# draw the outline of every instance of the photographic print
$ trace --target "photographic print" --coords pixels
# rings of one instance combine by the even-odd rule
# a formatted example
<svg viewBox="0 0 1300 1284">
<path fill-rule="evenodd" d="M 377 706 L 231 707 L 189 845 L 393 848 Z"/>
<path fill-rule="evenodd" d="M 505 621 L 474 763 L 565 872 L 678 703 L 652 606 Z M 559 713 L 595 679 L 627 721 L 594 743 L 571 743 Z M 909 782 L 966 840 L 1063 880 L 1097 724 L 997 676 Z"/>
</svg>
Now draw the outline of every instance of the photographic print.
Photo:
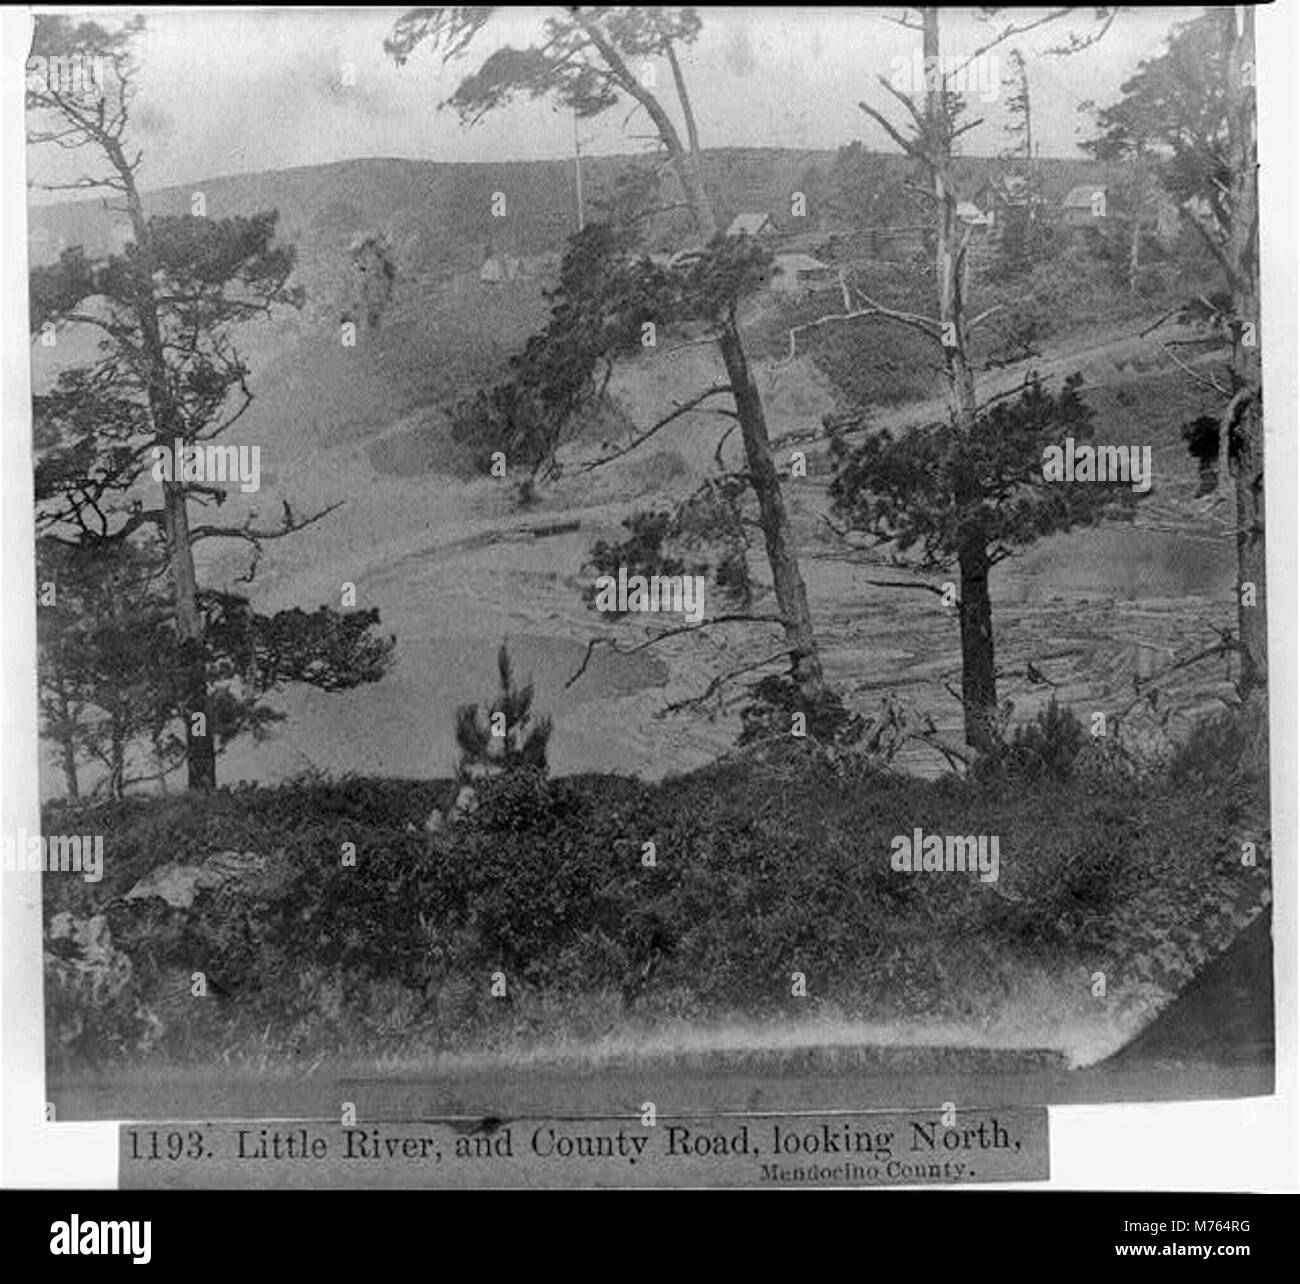
<svg viewBox="0 0 1300 1284">
<path fill-rule="evenodd" d="M 1254 9 L 761 9 L 560 7 L 40 13 L 26 67 L 29 282 L 42 832 L 0 835 L 6 869 L 41 869 L 47 1098 L 56 1119 L 410 1118 L 933 1109 L 1268 1095 L 1273 1087 L 1266 531 Z"/>
</svg>

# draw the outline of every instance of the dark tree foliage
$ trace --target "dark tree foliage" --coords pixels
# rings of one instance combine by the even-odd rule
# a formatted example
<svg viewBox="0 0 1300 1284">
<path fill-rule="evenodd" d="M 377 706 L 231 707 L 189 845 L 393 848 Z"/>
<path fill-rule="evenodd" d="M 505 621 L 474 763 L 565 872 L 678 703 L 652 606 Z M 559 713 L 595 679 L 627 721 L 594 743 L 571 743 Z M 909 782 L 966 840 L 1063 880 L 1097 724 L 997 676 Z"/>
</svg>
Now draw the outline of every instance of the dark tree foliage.
<svg viewBox="0 0 1300 1284">
<path fill-rule="evenodd" d="M 1055 397 L 1035 380 L 1017 398 L 998 401 L 978 413 L 969 432 L 952 423 L 933 424 L 896 437 L 887 430 L 872 432 L 852 451 L 840 441 L 833 443 L 839 466 L 830 491 L 835 509 L 853 528 L 871 534 L 925 571 L 959 567 L 963 687 L 968 742 L 979 751 L 992 751 L 997 704 L 989 575 L 994 566 L 1038 539 L 1113 517 L 1132 516 L 1135 494 L 1127 483 L 1052 483 L 1044 478 L 1044 451 L 1070 437 L 1080 446 L 1095 439 L 1093 413 L 1079 394 L 1081 375 L 1068 377 Z"/>
<path fill-rule="evenodd" d="M 1101 160 L 1135 155 L 1148 148 L 1159 148 L 1159 179 L 1177 203 L 1205 199 L 1226 222 L 1225 196 L 1232 188 L 1233 171 L 1229 153 L 1226 82 L 1229 71 L 1221 31 L 1222 15 L 1213 15 L 1183 23 L 1174 33 L 1164 54 L 1141 62 L 1136 73 L 1120 86 L 1121 99 L 1097 112 L 1097 133 L 1084 147 Z"/>
<path fill-rule="evenodd" d="M 996 282 L 1016 281 L 1028 275 L 1035 267 L 1051 261 L 1060 248 L 1060 231 L 1049 220 L 1036 216 L 1031 206 L 1016 206 L 999 213 L 1002 220 L 993 261 L 990 267 L 990 279 Z"/>
<path fill-rule="evenodd" d="M 535 474 L 556 472 L 555 454 L 581 412 L 603 403 L 616 359 L 640 353 L 650 324 L 657 338 L 673 328 L 714 322 L 745 292 L 758 287 L 770 260 L 770 251 L 749 240 L 720 236 L 705 249 L 668 266 L 636 252 L 634 233 L 593 222 L 570 239 L 562 261 L 559 283 L 545 295 L 552 308 L 548 322 L 510 361 L 506 380 L 458 404 L 452 411 L 453 433 L 471 449 L 478 469 L 488 471 L 495 451 L 503 452 L 509 462 L 526 464 Z"/>
<path fill-rule="evenodd" d="M 214 659 L 213 680 L 238 679 L 258 695 L 290 683 L 303 683 L 333 693 L 380 680 L 391 660 L 396 640 L 377 636 L 372 631 L 380 622 L 377 608 L 342 612 L 323 605 L 310 612 L 295 607 L 268 614 L 255 611 L 245 596 L 213 590 L 202 595 L 208 645 Z"/>
<path fill-rule="evenodd" d="M 173 722 L 179 694 L 169 659 L 176 647 L 168 600 L 156 580 L 159 557 L 130 542 L 104 542 L 87 550 L 45 538 L 36 542 L 39 607 L 37 620 L 39 710 L 44 733 L 55 745 L 69 798 L 82 795 L 81 767 L 93 764 L 101 773 L 96 786 L 119 798 L 135 780 L 164 776 L 184 760 L 185 742 Z M 145 749 L 150 759 L 147 770 L 137 759 L 136 749 Z"/>
<path fill-rule="evenodd" d="M 829 178 L 829 207 L 837 222 L 853 230 L 860 230 L 921 223 L 932 219 L 931 211 L 910 188 L 905 169 L 899 166 L 896 158 L 867 150 L 859 140 L 838 148 Z"/>
<path fill-rule="evenodd" d="M 576 9 L 546 20 L 541 44 L 524 49 L 506 46 L 491 52 L 477 71 L 463 78 L 452 95 L 438 105 L 453 109 L 465 123 L 475 123 L 490 111 L 520 97 L 532 100 L 550 97 L 582 118 L 592 118 L 620 102 L 620 89 L 606 68 L 598 67 L 589 56 L 592 40 L 587 20 Z M 499 6 L 450 6 L 413 9 L 397 21 L 383 48 L 401 66 L 425 40 L 449 62 L 463 55 Z M 690 45 L 697 37 L 701 23 L 694 10 L 648 7 L 598 10 L 602 35 L 621 59 L 658 55 L 666 41 Z"/>
<path fill-rule="evenodd" d="M 45 733 L 57 746 L 69 796 L 80 795 L 79 765 L 89 762 L 102 769 L 98 787 L 120 798 L 131 784 L 165 779 L 185 761 L 185 662 L 170 600 L 161 582 L 164 554 L 131 541 L 100 541 L 91 548 L 43 538 L 38 544 L 39 583 L 53 585 L 53 598 L 38 611 L 40 709 Z M 286 716 L 267 699 L 293 682 L 335 692 L 378 680 L 389 666 L 395 642 L 373 634 L 380 618 L 375 610 L 340 612 L 324 606 L 311 613 L 295 608 L 268 614 L 255 611 L 245 596 L 221 591 L 200 591 L 199 604 L 204 627 L 212 740 L 218 756 L 240 735 L 259 736 Z"/>
<path fill-rule="evenodd" d="M 753 587 L 748 568 L 748 546 L 741 507 L 745 489 L 743 479 L 731 474 L 718 479 L 711 479 L 671 510 L 639 510 L 621 522 L 629 533 L 626 539 L 614 542 L 599 540 L 592 548 L 584 571 L 594 577 L 583 585 L 582 598 L 591 606 L 597 594 L 594 578 L 604 575 L 617 577 L 621 568 L 630 576 L 712 576 L 714 587 L 729 610 L 746 613 L 752 605 Z M 706 551 L 710 556 L 695 556 Z"/>
<path fill-rule="evenodd" d="M 452 411 L 454 435 L 471 449 L 476 466 L 486 473 L 499 450 L 512 465 L 523 464 L 535 473 L 550 469 L 566 429 L 584 408 L 602 399 L 616 357 L 634 352 L 640 345 L 640 324 L 649 318 L 650 297 L 635 305 L 635 268 L 626 261 L 627 241 L 605 224 L 593 223 L 571 238 L 561 266 L 559 283 L 546 293 L 552 315 L 545 329 L 529 338 L 523 350 L 510 358 L 506 380 L 459 403 Z M 619 292 L 625 307 L 602 307 L 603 284 Z"/>
<path fill-rule="evenodd" d="M 1068 377 L 1056 397 L 1035 379 L 1017 398 L 996 402 L 981 413 L 971 434 L 963 434 L 948 422 L 917 429 L 896 437 L 887 430 L 870 433 L 858 449 L 841 448 L 840 462 L 831 490 L 836 510 L 855 527 L 892 540 L 900 552 L 913 554 L 921 566 L 937 569 L 949 566 L 971 535 L 983 541 L 994 564 L 1042 537 L 1094 524 L 1106 516 L 1131 516 L 1128 485 L 1048 483 L 1043 476 L 1044 448 L 1061 445 L 1067 435 L 1081 445 L 1095 440 L 1094 414 L 1078 392 L 1083 379 L 1077 374 Z"/>
</svg>

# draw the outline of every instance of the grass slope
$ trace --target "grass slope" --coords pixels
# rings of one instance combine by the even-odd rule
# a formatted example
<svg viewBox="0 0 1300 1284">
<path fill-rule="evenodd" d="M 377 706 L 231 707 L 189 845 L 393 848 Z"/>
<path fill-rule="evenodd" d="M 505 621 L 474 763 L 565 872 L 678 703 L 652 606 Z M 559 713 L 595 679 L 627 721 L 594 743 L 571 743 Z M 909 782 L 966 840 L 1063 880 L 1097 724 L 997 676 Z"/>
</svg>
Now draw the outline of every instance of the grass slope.
<svg viewBox="0 0 1300 1284">
<path fill-rule="evenodd" d="M 422 829 L 430 806 L 447 803 L 449 784 L 354 779 L 214 792 L 210 797 L 135 800 L 79 814 L 59 804 L 46 809 L 46 833 L 104 833 L 105 879 L 46 878 L 47 1000 L 52 1070 L 73 1074 L 106 1064 L 283 1066 L 330 1060 L 577 1058 L 669 1048 L 682 1039 L 760 1045 L 797 1029 L 808 1044 L 935 1041 L 988 1047 L 1055 1048 L 1079 1062 L 1115 1049 L 1163 1006 L 1269 901 L 1264 785 L 1234 769 L 1221 734 L 1184 749 L 1168 775 L 1143 785 L 919 779 L 833 764 L 799 742 L 649 785 L 628 777 L 506 778 L 486 790 L 475 818 L 432 839 Z M 996 885 L 966 875 L 891 871 L 890 840 L 919 826 L 927 833 L 999 835 L 1002 867 Z M 125 895 L 146 874 L 227 851 L 248 852 L 256 874 L 198 893 L 189 909 Z M 1247 868 L 1238 859 L 1244 834 L 1260 843 L 1261 863 Z M 204 973 L 206 996 L 194 996 L 194 973 Z"/>
</svg>

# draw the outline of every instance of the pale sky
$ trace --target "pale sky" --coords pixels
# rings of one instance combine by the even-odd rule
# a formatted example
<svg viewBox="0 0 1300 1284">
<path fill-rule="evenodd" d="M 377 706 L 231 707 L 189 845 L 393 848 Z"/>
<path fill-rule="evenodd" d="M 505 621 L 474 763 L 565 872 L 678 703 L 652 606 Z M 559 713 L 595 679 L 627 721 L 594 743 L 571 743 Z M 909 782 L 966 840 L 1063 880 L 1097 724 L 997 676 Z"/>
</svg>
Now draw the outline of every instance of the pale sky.
<svg viewBox="0 0 1300 1284">
<path fill-rule="evenodd" d="M 402 9 L 188 11 L 150 11 L 132 130 L 145 155 L 141 185 L 150 189 L 223 175 L 374 156 L 449 161 L 538 159 L 572 155 L 573 120 L 542 102 L 519 102 L 470 128 L 436 106 L 495 46 L 529 42 L 540 29 L 544 9 L 509 9 L 492 21 L 463 61 L 445 66 L 423 47 L 399 70 L 381 47 Z M 897 118 L 900 109 L 876 80 L 916 50 L 920 37 L 885 20 L 900 9 L 704 9 L 702 36 L 683 56 L 704 146 L 836 147 L 858 138 L 873 149 L 893 150 L 887 138 L 856 106 L 861 98 Z M 1121 14 L 1102 42 L 1074 56 L 1053 58 L 1042 53 L 1071 29 L 1088 30 L 1093 10 L 1085 5 L 1072 17 L 1015 41 L 1029 58 L 1036 133 L 1043 155 L 1076 155 L 1081 99 L 1108 102 L 1142 57 L 1158 53 L 1171 26 L 1194 15 L 1187 9 L 1148 9 Z M 585 151 L 637 151 L 650 128 L 644 116 L 616 110 L 581 126 Z M 964 56 L 974 51 L 992 29 L 971 11 L 944 11 L 942 33 L 944 55 Z M 987 122 L 965 139 L 968 153 L 993 155 L 1005 147 L 1005 87 L 996 102 L 971 104 Z M 49 176 L 50 148 L 30 160 L 34 177 Z M 355 67 L 355 88 L 340 84 L 344 63 Z M 994 21 L 1022 21 L 1035 10 L 1015 10 Z M 1007 75 L 1009 45 L 999 49 L 1001 75 Z"/>
</svg>

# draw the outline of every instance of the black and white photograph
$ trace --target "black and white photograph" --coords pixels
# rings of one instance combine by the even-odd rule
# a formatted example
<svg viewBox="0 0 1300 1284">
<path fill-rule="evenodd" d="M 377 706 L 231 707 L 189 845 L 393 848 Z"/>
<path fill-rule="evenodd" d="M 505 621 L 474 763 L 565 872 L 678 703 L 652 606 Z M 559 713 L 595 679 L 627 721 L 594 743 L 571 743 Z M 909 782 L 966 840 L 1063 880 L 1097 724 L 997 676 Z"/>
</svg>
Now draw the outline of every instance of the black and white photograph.
<svg viewBox="0 0 1300 1284">
<path fill-rule="evenodd" d="M 394 1184 L 900 1185 L 1046 1179 L 1046 1131 L 1015 1113 L 1065 1105 L 1271 1098 L 1276 1086 L 1275 863 L 1295 857 L 1294 833 L 1275 832 L 1280 737 L 1292 766 L 1294 638 L 1269 627 L 1271 599 L 1294 628 L 1294 549 L 1272 550 L 1296 480 L 1273 473 L 1273 443 L 1296 411 L 1263 395 L 1296 354 L 1265 326 L 1273 284 L 1294 280 L 1295 210 L 1262 201 L 1256 50 L 1271 14 L 1245 7 L 42 9 L 30 17 L 22 97 L 26 217 L 24 405 L 6 376 L 5 431 L 25 459 L 22 563 L 34 666 L 5 665 L 7 697 L 34 708 L 35 736 L 6 750 L 36 764 L 40 828 L 3 825 L 0 865 L 40 919 L 39 989 L 24 1000 L 41 1029 L 47 1121 L 135 1120 L 121 1156 L 164 1184 L 166 1161 L 213 1158 L 199 1122 L 221 1121 L 236 1161 L 314 1158 L 305 1120 L 333 1126 L 343 1172 L 408 1160 Z M 399 1121 L 480 1120 L 443 1153 Z M 1294 945 L 1294 875 L 1277 909 Z M 23 298 L 6 297 L 6 329 L 23 327 Z"/>
</svg>

